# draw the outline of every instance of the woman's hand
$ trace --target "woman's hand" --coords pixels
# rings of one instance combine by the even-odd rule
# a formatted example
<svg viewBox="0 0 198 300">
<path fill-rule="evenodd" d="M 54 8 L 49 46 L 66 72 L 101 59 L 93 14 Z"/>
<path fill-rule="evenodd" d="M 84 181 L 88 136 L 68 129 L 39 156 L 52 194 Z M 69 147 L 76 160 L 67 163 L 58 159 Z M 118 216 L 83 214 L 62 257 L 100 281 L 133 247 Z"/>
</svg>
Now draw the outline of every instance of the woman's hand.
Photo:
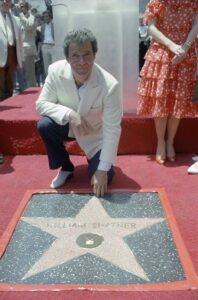
<svg viewBox="0 0 198 300">
<path fill-rule="evenodd" d="M 172 53 L 176 55 L 178 55 L 179 54 L 181 49 L 180 50 L 181 46 L 182 45 L 179 45 L 171 41 L 170 42 L 167 46 Z"/>
<path fill-rule="evenodd" d="M 183 45 L 179 45 L 181 46 L 175 48 L 175 52 L 173 52 L 175 55 L 172 60 L 172 64 L 177 64 L 181 62 L 186 56 L 188 49 L 188 48 Z"/>
</svg>

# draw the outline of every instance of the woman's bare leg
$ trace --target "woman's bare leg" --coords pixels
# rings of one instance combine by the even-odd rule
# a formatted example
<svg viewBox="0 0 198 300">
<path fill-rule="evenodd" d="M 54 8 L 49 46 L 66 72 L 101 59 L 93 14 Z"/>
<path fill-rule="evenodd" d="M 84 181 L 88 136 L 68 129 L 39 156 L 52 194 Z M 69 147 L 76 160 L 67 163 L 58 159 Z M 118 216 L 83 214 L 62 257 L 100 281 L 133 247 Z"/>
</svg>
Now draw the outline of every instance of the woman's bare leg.
<svg viewBox="0 0 198 300">
<path fill-rule="evenodd" d="M 154 118 L 155 126 L 157 137 L 157 144 L 156 157 L 156 161 L 161 164 L 165 164 L 164 163 L 166 159 L 166 151 L 165 134 L 166 132 L 167 122 L 168 121 L 167 117 L 156 117 L 158 118 Z"/>
<path fill-rule="evenodd" d="M 175 157 L 174 142 L 175 136 L 177 132 L 180 121 L 180 119 L 174 117 L 170 117 L 169 119 L 168 117 L 167 130 L 167 138 L 166 145 L 167 157 L 169 161 L 175 161 Z"/>
</svg>

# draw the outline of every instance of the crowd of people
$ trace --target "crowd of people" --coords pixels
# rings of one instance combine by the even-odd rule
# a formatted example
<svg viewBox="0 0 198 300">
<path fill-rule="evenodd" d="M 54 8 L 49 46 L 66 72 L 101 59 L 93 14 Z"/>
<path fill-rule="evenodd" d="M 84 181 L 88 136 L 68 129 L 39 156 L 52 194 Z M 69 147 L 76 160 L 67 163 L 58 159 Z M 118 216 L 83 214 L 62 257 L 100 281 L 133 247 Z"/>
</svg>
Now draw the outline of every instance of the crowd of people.
<svg viewBox="0 0 198 300">
<path fill-rule="evenodd" d="M 48 67 L 53 61 L 53 49 L 55 44 L 54 37 L 54 31 L 52 19 L 52 14 L 51 10 L 47 10 L 40 14 L 36 8 L 30 6 L 28 2 L 24 0 L 20 0 L 14 4 L 9 1 L 2 1 L 1 7 L 8 5 L 10 11 L 8 14 L 16 23 L 19 29 L 20 35 L 18 39 L 16 39 L 16 46 L 20 46 L 20 62 L 16 65 L 13 86 L 14 92 L 19 92 L 29 87 L 42 86 L 46 77 Z M 9 21 L 4 20 L 3 23 L 6 32 L 9 27 Z M 13 32 L 15 33 L 15 27 Z"/>
<path fill-rule="evenodd" d="M 65 141 L 75 139 L 86 154 L 90 181 L 93 186 L 93 192 L 98 196 L 103 196 L 107 189 L 108 183 L 112 180 L 114 173 L 113 165 L 116 155 L 121 131 L 122 103 L 119 94 L 119 84 L 113 76 L 95 63 L 95 58 L 97 51 L 97 40 L 91 31 L 87 29 L 78 29 L 68 33 L 64 41 L 64 49 L 65 59 L 52 63 L 54 43 L 53 23 L 49 11 L 43 13 L 42 18 L 38 17 L 35 10 L 29 8 L 27 2 L 20 0 L 14 8 L 16 17 L 11 17 L 8 12 L 11 2 L 7 0 L 0 0 L 1 6 L 1 22 L 5 28 L 5 43 L 6 53 L 0 67 L 0 80 L 2 75 L 5 81 L 0 85 L 1 99 L 5 99 L 6 93 L 10 87 L 7 79 L 10 75 L 8 69 L 14 72 L 18 61 L 19 68 L 23 70 L 26 80 L 26 87 L 42 83 L 40 70 L 38 82 L 35 78 L 35 57 L 40 60 L 42 55 L 44 70 L 43 79 L 47 75 L 43 88 L 36 103 L 36 108 L 42 117 L 37 125 L 38 131 L 46 147 L 50 169 L 59 169 L 57 176 L 53 179 L 50 186 L 54 188 L 60 188 L 73 173 L 74 166 L 64 145 Z M 156 162 L 162 165 L 167 161 L 174 163 L 176 159 L 174 145 L 175 137 L 181 118 L 198 116 L 198 106 L 192 102 L 193 89 L 195 85 L 197 61 L 196 52 L 196 38 L 198 34 L 198 0 L 149 0 L 144 16 L 144 22 L 145 26 L 140 33 L 143 37 L 145 28 L 151 38 L 141 69 L 138 87 L 138 103 L 137 112 L 140 116 L 153 117 L 155 126 L 157 139 Z M 21 45 L 20 31 L 22 27 L 23 37 Z M 22 59 L 19 51 L 23 48 L 24 55 Z M 18 29 L 12 34 L 13 26 Z M 21 74 L 15 74 L 20 78 Z"/>
</svg>

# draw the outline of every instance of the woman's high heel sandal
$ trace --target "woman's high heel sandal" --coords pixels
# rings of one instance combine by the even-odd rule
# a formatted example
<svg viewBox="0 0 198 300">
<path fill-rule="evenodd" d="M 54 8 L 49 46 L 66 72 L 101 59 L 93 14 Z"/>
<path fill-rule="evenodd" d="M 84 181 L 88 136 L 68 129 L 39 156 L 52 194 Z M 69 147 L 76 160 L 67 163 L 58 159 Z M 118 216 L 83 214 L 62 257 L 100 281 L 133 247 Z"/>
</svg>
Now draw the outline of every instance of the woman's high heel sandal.
<svg viewBox="0 0 198 300">
<path fill-rule="evenodd" d="M 175 162 L 176 160 L 175 152 L 174 148 L 172 144 L 168 145 L 167 143 L 166 147 L 167 155 L 167 160 L 170 162 Z"/>
<path fill-rule="evenodd" d="M 165 163 L 166 159 L 166 152 L 165 148 L 166 148 L 165 142 L 162 144 L 161 142 L 157 147 L 155 161 L 156 159 L 156 162 L 162 165 Z"/>
<path fill-rule="evenodd" d="M 167 161 L 171 162 L 175 162 L 176 160 L 176 156 L 168 157 L 167 155 Z"/>
<path fill-rule="evenodd" d="M 161 157 L 161 155 L 156 155 L 156 162 L 162 165 L 165 163 L 166 159 Z"/>
</svg>

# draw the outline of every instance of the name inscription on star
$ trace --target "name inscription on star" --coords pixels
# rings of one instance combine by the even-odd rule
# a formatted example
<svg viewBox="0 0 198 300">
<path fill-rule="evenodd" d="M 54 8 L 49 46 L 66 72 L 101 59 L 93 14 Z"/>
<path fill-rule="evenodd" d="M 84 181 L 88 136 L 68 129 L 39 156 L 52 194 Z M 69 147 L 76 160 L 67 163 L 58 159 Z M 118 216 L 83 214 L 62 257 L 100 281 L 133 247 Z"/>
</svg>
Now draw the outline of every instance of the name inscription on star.
<svg viewBox="0 0 198 300">
<path fill-rule="evenodd" d="M 129 223 L 131 222 L 126 222 L 118 223 L 120 222 L 104 223 L 97 222 L 95 223 L 73 223 L 69 223 L 63 222 L 57 221 L 59 222 L 51 223 L 46 223 L 46 228 L 55 228 L 53 229 L 60 228 L 58 229 L 67 228 L 79 228 L 90 229 L 109 228 L 120 228 L 131 229 L 135 229 L 137 225 L 135 222 Z"/>
</svg>

